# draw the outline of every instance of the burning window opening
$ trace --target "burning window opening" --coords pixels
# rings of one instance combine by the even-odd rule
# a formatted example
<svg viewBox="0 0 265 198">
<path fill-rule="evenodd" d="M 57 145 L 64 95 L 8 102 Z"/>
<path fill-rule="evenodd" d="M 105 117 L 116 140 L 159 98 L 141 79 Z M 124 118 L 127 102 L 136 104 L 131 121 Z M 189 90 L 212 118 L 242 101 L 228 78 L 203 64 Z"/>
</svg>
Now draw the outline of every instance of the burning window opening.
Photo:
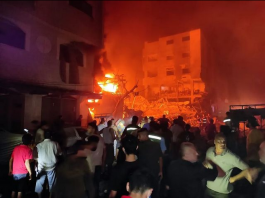
<svg viewBox="0 0 265 198">
<path fill-rule="evenodd" d="M 101 87 L 102 91 L 113 93 L 116 93 L 118 89 L 118 83 L 116 79 L 115 80 L 115 75 L 113 74 L 105 74 L 105 81 L 100 81 L 99 80 L 98 85 Z"/>
</svg>

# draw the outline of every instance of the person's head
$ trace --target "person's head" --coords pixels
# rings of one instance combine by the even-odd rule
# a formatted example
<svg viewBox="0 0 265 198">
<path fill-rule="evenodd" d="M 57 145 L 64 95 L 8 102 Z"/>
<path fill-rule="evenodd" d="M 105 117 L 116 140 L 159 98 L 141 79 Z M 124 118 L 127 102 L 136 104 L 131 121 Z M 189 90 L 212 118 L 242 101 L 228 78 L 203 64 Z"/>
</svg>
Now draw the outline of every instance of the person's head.
<svg viewBox="0 0 265 198">
<path fill-rule="evenodd" d="M 185 130 L 188 132 L 189 131 L 191 127 L 190 124 L 186 124 L 185 126 Z"/>
<path fill-rule="evenodd" d="M 126 155 L 135 154 L 136 154 L 138 145 L 138 141 L 136 137 L 132 135 L 129 134 L 121 140 L 121 143 L 123 151 Z"/>
<path fill-rule="evenodd" d="M 150 116 L 149 118 L 150 122 L 155 120 L 154 117 Z"/>
<path fill-rule="evenodd" d="M 29 145 L 32 143 L 32 136 L 30 134 L 26 134 L 22 136 L 22 142 L 23 144 L 28 146 Z"/>
<path fill-rule="evenodd" d="M 43 121 L 42 120 L 40 127 L 41 129 L 46 130 L 49 128 L 48 123 L 49 122 Z"/>
<path fill-rule="evenodd" d="M 149 122 L 149 120 L 147 116 L 144 117 L 144 122 L 147 123 Z"/>
<path fill-rule="evenodd" d="M 208 121 L 212 124 L 214 123 L 214 120 L 212 118 Z"/>
<path fill-rule="evenodd" d="M 183 117 L 182 116 L 178 116 L 178 120 L 181 121 L 183 121 Z"/>
<path fill-rule="evenodd" d="M 226 116 L 229 117 L 230 117 L 230 112 L 228 112 L 230 111 L 226 112 Z"/>
<path fill-rule="evenodd" d="M 252 116 L 248 118 L 247 121 L 247 122 L 246 126 L 251 129 L 256 128 L 258 125 L 259 127 L 259 125 L 255 117 L 253 116 Z"/>
<path fill-rule="evenodd" d="M 95 122 L 94 121 L 89 123 L 88 124 L 87 132 L 90 134 L 94 134 L 97 133 L 98 129 L 97 131 L 97 126 Z"/>
<path fill-rule="evenodd" d="M 84 143 L 84 147 L 92 151 L 96 151 L 99 140 L 99 137 L 94 135 L 89 136 L 87 139 L 86 137 L 86 142 Z"/>
<path fill-rule="evenodd" d="M 139 130 L 138 133 L 138 137 L 139 141 L 145 141 L 149 139 L 148 134 L 149 136 L 148 130 L 145 128 L 143 128 Z"/>
<path fill-rule="evenodd" d="M 174 119 L 173 122 L 174 124 L 178 124 L 178 119 Z"/>
<path fill-rule="evenodd" d="M 166 118 L 166 115 L 163 115 L 163 118 Z"/>
<path fill-rule="evenodd" d="M 265 163 L 265 141 L 263 141 L 260 146 L 259 153 L 260 163 L 261 161 L 264 165 Z"/>
<path fill-rule="evenodd" d="M 138 122 L 138 117 L 137 116 L 133 116 L 132 119 L 132 124 L 137 124 Z"/>
<path fill-rule="evenodd" d="M 126 186 L 127 191 L 130 193 L 130 197 L 134 198 L 137 197 L 144 198 L 148 198 L 151 196 L 154 186 L 154 181 L 155 179 L 153 175 L 149 170 L 145 169 L 138 169 L 130 176 L 129 181 Z"/>
<path fill-rule="evenodd" d="M 187 161 L 192 162 L 192 163 L 197 162 L 198 158 L 198 154 L 196 149 L 194 145 L 192 143 L 188 142 L 183 142 L 181 145 L 180 149 L 180 153 L 182 158 L 183 159 Z"/>
<path fill-rule="evenodd" d="M 44 133 L 44 139 L 51 139 L 52 138 L 52 134 L 51 131 L 47 130 L 45 130 Z"/>
<path fill-rule="evenodd" d="M 218 133 L 215 137 L 214 141 L 215 147 L 216 150 L 221 151 L 225 150 L 226 148 L 226 139 L 223 133 Z"/>
<path fill-rule="evenodd" d="M 105 118 L 101 118 L 100 123 L 100 124 L 104 124 L 105 122 Z"/>
<path fill-rule="evenodd" d="M 107 126 L 110 127 L 112 126 L 112 120 L 110 120 L 107 122 Z"/>
</svg>

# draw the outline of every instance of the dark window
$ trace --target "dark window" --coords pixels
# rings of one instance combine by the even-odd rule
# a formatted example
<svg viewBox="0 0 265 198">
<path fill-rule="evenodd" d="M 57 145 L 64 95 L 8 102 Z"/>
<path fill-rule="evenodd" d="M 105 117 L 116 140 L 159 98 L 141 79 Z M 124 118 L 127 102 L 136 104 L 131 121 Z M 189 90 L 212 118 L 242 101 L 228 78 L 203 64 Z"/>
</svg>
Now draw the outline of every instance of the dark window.
<svg viewBox="0 0 265 198">
<path fill-rule="evenodd" d="M 174 40 L 172 39 L 165 42 L 167 43 L 165 44 L 169 45 L 174 43 Z"/>
<path fill-rule="evenodd" d="M 0 17 L 0 43 L 3 43 L 7 45 L 21 49 L 25 49 L 26 35 L 24 31 L 20 29 L 17 25 L 8 20 L 4 18 Z"/>
<path fill-rule="evenodd" d="M 168 70 L 170 71 L 166 71 L 166 75 L 169 76 L 174 75 L 174 71 L 172 70 Z"/>
<path fill-rule="evenodd" d="M 183 58 L 190 57 L 190 54 L 188 53 L 182 53 L 182 56 Z"/>
<path fill-rule="evenodd" d="M 72 0 L 74 1 L 69 1 L 69 4 L 74 7 L 83 12 L 87 15 L 91 17 L 92 19 L 93 17 L 93 8 L 90 4 L 85 1 L 76 1 Z"/>
<path fill-rule="evenodd" d="M 59 60 L 62 60 L 68 63 L 70 63 L 70 57 L 69 50 L 67 45 L 60 45 L 60 51 Z M 84 60 L 82 52 L 79 50 L 77 49 L 73 51 L 75 59 L 76 59 L 77 65 L 83 67 L 84 65 Z"/>
<path fill-rule="evenodd" d="M 190 40 L 190 36 L 184 36 L 186 37 L 182 37 L 182 41 L 189 41 Z"/>
<path fill-rule="evenodd" d="M 183 69 L 182 70 L 182 74 L 189 74 L 190 72 L 191 71 L 187 68 Z"/>
<path fill-rule="evenodd" d="M 166 59 L 169 60 L 173 60 L 173 56 L 167 56 Z"/>
</svg>

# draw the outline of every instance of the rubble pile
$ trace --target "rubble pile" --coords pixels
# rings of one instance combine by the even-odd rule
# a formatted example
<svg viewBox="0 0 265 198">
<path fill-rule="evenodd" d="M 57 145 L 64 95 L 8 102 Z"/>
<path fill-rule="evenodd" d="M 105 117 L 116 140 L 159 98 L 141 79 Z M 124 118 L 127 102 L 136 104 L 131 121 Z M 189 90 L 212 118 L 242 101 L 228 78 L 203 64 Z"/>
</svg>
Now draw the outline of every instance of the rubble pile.
<svg viewBox="0 0 265 198">
<path fill-rule="evenodd" d="M 172 120 L 178 116 L 181 115 L 187 123 L 193 124 L 193 126 L 197 126 L 198 124 L 196 117 L 196 114 L 198 114 L 199 108 L 192 105 L 191 105 L 189 101 L 181 102 L 169 102 L 166 98 L 162 98 L 156 101 L 150 102 L 148 100 L 141 96 L 136 96 L 134 97 L 132 96 L 125 99 L 124 104 L 128 109 L 132 109 L 136 111 L 142 111 L 143 115 L 141 116 L 152 116 L 156 118 L 160 118 L 164 113 L 171 120 Z"/>
</svg>

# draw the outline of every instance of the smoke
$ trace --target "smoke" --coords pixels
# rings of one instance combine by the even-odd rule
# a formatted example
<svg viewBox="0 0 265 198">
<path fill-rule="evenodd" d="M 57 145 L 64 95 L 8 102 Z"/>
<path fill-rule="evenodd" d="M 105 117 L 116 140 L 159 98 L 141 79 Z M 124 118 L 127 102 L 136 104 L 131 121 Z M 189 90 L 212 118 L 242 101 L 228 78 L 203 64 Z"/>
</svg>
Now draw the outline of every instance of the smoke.
<svg viewBox="0 0 265 198">
<path fill-rule="evenodd" d="M 142 68 L 142 52 L 145 41 L 151 41 L 156 40 L 160 37 L 171 35 L 199 28 L 214 52 L 214 56 L 216 63 L 213 67 L 218 71 L 217 76 L 222 81 L 226 81 L 228 91 L 225 96 L 232 103 L 261 103 L 262 99 L 265 95 L 261 88 L 265 83 L 264 73 L 265 41 L 265 28 L 264 24 L 265 16 L 265 2 L 241 1 L 231 1 L 215 2 L 207 1 L 202 2 L 190 1 L 104 1 L 105 24 L 104 27 L 106 35 L 105 47 L 108 52 L 109 59 L 116 73 L 124 73 L 128 81 L 128 86 L 132 86 L 138 80 L 143 79 Z M 223 86 L 216 84 L 217 92 L 226 92 Z"/>
</svg>

